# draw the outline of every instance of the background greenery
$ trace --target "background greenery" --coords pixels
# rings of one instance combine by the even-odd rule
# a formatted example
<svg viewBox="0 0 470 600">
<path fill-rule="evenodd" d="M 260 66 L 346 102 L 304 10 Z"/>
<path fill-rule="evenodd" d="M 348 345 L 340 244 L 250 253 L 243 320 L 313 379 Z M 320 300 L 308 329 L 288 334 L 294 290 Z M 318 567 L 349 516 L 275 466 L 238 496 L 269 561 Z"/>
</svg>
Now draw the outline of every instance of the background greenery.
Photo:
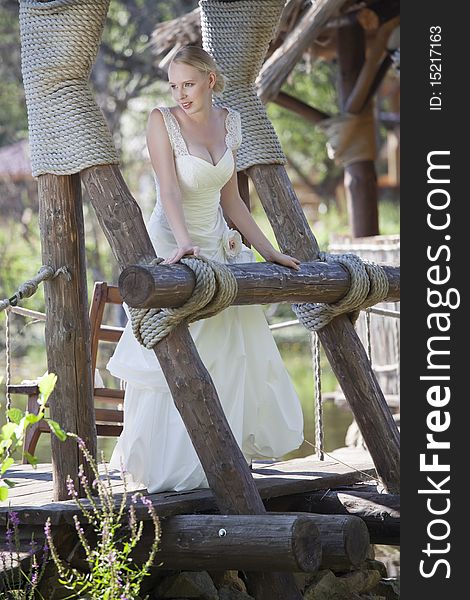
<svg viewBox="0 0 470 600">
<path fill-rule="evenodd" d="M 141 206 L 145 217 L 149 216 L 155 200 L 153 177 L 145 145 L 145 129 L 148 113 L 153 106 L 169 101 L 164 73 L 153 64 L 149 43 L 153 28 L 159 22 L 183 14 L 196 6 L 197 1 L 112 0 L 101 48 L 92 73 L 92 87 L 109 125 L 122 160 L 122 170 L 129 187 Z M 267 109 L 289 161 L 288 171 L 293 181 L 308 188 L 308 200 L 305 204 L 306 215 L 322 249 L 327 249 L 331 233 L 348 233 L 347 213 L 338 186 L 342 179 L 342 171 L 327 158 L 324 135 L 292 113 L 271 103 Z M 23 192 L 19 197 L 17 211 L 5 211 L 6 200 L 0 196 L 0 297 L 9 297 L 20 283 L 35 273 L 41 264 L 40 245 L 36 199 Z M 0 147 L 27 138 L 27 117 L 21 76 L 18 13 L 18 1 L 0 0 Z M 313 441 L 313 383 L 309 335 L 299 326 L 274 334 L 302 402 L 306 423 L 306 439 Z M 47 370 L 44 346 L 44 323 L 17 316 L 11 316 L 11 380 L 15 383 L 41 375 Z M 319 62 L 311 68 L 300 62 L 282 89 L 329 114 L 337 113 L 335 63 Z M 96 280 L 117 281 L 118 269 L 91 208 L 84 197 L 88 286 L 89 295 Z M 326 451 L 343 445 L 345 431 L 351 420 L 350 411 L 325 403 Z M 399 209 L 397 201 L 382 197 L 379 209 L 381 234 L 397 233 L 399 229 Z M 290 308 L 284 304 L 264 307 L 269 321 L 274 322 L 294 318 Z M 271 240 L 275 242 L 269 223 L 253 193 L 254 217 Z M 323 389 L 327 391 L 336 389 L 336 381 L 323 356 Z M 4 312 L 0 317 L 0 369 L 6 366 Z M 99 357 L 100 373 L 107 384 L 111 380 L 104 367 L 112 349 L 104 347 Z M 44 300 L 42 290 L 23 304 L 29 308 L 44 311 Z M 48 461 L 50 457 L 48 436 L 42 436 L 38 451 L 40 461 Z M 107 439 L 99 442 L 108 457 L 115 441 Z M 313 452 L 307 442 L 296 454 L 304 455 Z M 122 315 L 115 312 L 108 316 L 116 323 L 121 321 Z M 24 406 L 24 399 L 14 398 L 15 405 Z M 0 399 L 5 397 L 4 382 L 0 388 Z M 378 135 L 383 142 L 384 131 L 379 130 Z"/>
</svg>

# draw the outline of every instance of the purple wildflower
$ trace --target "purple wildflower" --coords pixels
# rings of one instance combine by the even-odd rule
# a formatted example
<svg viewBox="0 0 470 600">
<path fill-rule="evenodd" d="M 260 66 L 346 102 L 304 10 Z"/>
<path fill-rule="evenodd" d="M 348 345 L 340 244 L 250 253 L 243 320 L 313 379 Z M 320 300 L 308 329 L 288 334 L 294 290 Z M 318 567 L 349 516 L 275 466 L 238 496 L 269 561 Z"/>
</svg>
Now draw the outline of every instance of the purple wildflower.
<svg viewBox="0 0 470 600">
<path fill-rule="evenodd" d="M 9 520 L 13 526 L 13 527 L 17 527 L 20 523 L 20 520 L 17 512 L 13 511 L 8 513 Z"/>
<path fill-rule="evenodd" d="M 69 475 L 67 478 L 67 483 L 66 481 L 67 487 L 68 495 L 74 498 L 76 498 L 78 495 L 77 491 L 75 489 L 74 483 L 72 478 Z"/>
<path fill-rule="evenodd" d="M 81 450 L 85 450 L 86 448 L 85 443 L 82 438 L 78 437 L 77 438 L 78 445 Z"/>
<path fill-rule="evenodd" d="M 50 538 L 51 534 L 51 523 L 50 519 L 47 519 L 45 524 L 44 527 L 44 531 L 46 538 Z"/>
</svg>

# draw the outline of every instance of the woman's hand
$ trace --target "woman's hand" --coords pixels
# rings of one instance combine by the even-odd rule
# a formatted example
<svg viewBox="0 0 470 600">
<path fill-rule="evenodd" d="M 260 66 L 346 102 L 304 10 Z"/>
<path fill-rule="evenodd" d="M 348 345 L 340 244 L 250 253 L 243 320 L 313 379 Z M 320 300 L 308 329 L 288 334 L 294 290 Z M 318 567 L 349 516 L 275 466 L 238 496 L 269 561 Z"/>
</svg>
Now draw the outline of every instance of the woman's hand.
<svg viewBox="0 0 470 600">
<path fill-rule="evenodd" d="M 267 261 L 272 262 L 298 270 L 300 269 L 300 262 L 298 259 L 286 254 L 284 254 L 274 249 L 269 255 L 264 257 Z"/>
<path fill-rule="evenodd" d="M 174 250 L 175 251 L 160 264 L 164 264 L 168 265 L 177 263 L 182 257 L 186 255 L 190 255 L 199 256 L 200 252 L 200 247 L 192 244 L 186 244 L 181 246 Z"/>
</svg>

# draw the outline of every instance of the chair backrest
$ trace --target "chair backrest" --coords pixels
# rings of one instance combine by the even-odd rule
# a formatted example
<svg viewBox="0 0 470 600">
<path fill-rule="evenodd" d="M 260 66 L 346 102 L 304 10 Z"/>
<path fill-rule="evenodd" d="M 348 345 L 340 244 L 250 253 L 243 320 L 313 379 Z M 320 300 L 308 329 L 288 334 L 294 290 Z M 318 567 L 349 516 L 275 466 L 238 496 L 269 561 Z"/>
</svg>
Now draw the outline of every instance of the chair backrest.
<svg viewBox="0 0 470 600">
<path fill-rule="evenodd" d="M 90 321 L 92 373 L 95 373 L 99 341 L 117 343 L 122 335 L 123 327 L 116 327 L 102 324 L 103 314 L 107 304 L 122 304 L 123 300 L 117 286 L 107 284 L 106 282 L 95 282 L 94 286 L 89 315 Z"/>
</svg>

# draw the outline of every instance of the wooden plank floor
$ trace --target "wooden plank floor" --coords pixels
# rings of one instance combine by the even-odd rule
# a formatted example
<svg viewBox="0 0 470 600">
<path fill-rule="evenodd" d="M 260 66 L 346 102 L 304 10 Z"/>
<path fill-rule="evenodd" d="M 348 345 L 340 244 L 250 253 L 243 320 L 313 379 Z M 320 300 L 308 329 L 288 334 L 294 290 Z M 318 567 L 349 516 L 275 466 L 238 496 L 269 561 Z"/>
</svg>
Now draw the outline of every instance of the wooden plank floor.
<svg viewBox="0 0 470 600">
<path fill-rule="evenodd" d="M 353 451 L 344 456 L 340 454 L 337 459 L 334 454 L 326 457 L 324 461 L 319 461 L 313 456 L 280 462 L 269 462 L 255 461 L 252 472 L 258 488 L 263 499 L 322 489 L 328 489 L 369 480 L 377 474 L 367 452 Z M 11 489 L 9 500 L 0 504 L 0 527 L 6 525 L 7 513 L 12 510 L 18 512 L 21 522 L 36 525 L 44 524 L 47 517 L 51 517 L 52 524 L 72 523 L 72 516 L 78 512 L 76 503 L 72 500 L 60 502 L 52 502 L 52 473 L 50 464 L 43 464 L 34 469 L 29 465 L 17 465 L 8 470 L 8 478 L 17 484 Z M 216 504 L 211 491 L 206 488 L 183 492 L 167 492 L 149 495 L 159 516 L 216 511 Z M 111 476 L 113 491 L 118 503 L 124 490 L 118 471 L 112 471 Z M 140 489 L 134 484 L 128 483 L 128 492 L 134 492 Z M 139 518 L 145 518 L 146 512 L 143 506 Z M 99 470 L 103 473 L 103 465 Z"/>
</svg>

